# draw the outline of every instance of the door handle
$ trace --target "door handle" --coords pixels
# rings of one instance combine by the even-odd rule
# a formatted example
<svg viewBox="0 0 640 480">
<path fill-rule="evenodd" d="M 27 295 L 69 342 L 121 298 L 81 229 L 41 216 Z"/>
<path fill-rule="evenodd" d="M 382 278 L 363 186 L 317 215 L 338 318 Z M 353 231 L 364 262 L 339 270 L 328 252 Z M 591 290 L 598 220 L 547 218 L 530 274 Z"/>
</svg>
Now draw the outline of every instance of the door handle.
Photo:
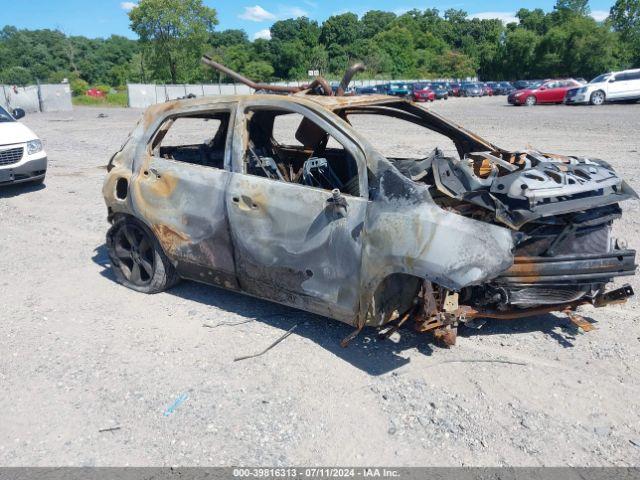
<svg viewBox="0 0 640 480">
<path fill-rule="evenodd" d="M 242 209 L 250 209 L 255 210 L 259 208 L 259 205 L 254 202 L 249 196 L 243 195 L 236 195 L 232 197 L 232 202 L 237 206 Z"/>
</svg>

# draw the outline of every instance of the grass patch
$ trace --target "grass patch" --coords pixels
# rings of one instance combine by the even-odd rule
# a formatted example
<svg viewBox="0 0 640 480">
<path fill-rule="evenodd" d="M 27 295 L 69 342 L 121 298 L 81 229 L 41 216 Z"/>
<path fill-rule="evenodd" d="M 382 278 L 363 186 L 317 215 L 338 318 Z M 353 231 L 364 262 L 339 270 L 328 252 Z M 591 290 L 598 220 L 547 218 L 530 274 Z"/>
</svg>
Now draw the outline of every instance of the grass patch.
<svg viewBox="0 0 640 480">
<path fill-rule="evenodd" d="M 105 98 L 99 98 L 87 96 L 86 95 L 73 97 L 72 100 L 73 105 L 80 106 L 112 107 L 128 107 L 128 98 L 126 92 L 119 92 L 117 93 L 108 93 Z"/>
</svg>

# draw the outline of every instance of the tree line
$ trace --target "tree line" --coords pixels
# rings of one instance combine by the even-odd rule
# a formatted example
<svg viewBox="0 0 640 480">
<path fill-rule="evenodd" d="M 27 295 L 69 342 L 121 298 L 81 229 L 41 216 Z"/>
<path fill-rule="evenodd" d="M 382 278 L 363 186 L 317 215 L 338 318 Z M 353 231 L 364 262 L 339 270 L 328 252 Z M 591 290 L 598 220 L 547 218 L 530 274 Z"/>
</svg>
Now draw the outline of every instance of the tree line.
<svg viewBox="0 0 640 480">
<path fill-rule="evenodd" d="M 217 73 L 201 65 L 199 58 L 204 53 L 247 76 L 261 81 L 306 79 L 308 70 L 319 70 L 328 78 L 338 78 L 350 64 L 361 60 L 367 67 L 364 78 L 460 78 L 477 76 L 482 79 L 507 80 L 572 76 L 590 78 L 607 71 L 640 66 L 640 0 L 617 0 L 606 19 L 598 22 L 591 17 L 587 0 L 558 0 L 552 11 L 521 9 L 516 13 L 517 22 L 505 24 L 501 20 L 470 18 L 464 10 L 415 9 L 399 15 L 374 9 L 359 17 L 353 13 L 333 15 L 321 23 L 305 17 L 277 21 L 270 28 L 270 38 L 251 41 L 243 30 L 217 30 L 216 10 L 203 5 L 201 0 L 142 0 L 129 14 L 131 30 L 139 36 L 137 41 L 116 35 L 104 39 L 70 36 L 56 30 L 21 30 L 9 25 L 0 30 L 0 82 L 11 84 L 30 84 L 36 81 L 58 82 L 67 77 L 78 92 L 89 84 L 123 85 L 127 82 L 190 83 L 228 81 Z"/>
</svg>

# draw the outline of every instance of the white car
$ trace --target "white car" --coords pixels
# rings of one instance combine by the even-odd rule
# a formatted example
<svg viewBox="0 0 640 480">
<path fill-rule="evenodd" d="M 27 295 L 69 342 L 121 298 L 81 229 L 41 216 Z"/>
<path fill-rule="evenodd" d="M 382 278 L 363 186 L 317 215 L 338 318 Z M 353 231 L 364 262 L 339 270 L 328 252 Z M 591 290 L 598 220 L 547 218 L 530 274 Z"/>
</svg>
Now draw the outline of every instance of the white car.
<svg viewBox="0 0 640 480">
<path fill-rule="evenodd" d="M 25 111 L 19 108 L 10 113 L 0 105 L 0 187 L 16 183 L 42 183 L 45 178 L 47 167 L 47 156 L 41 141 L 33 131 L 17 120 L 25 115 Z"/>
<path fill-rule="evenodd" d="M 598 76 L 582 87 L 569 90 L 566 94 L 565 99 L 565 104 L 573 104 L 588 103 L 592 105 L 600 105 L 607 101 L 636 101 L 640 99 L 640 69 L 635 69 L 618 72 L 607 73 Z"/>
</svg>

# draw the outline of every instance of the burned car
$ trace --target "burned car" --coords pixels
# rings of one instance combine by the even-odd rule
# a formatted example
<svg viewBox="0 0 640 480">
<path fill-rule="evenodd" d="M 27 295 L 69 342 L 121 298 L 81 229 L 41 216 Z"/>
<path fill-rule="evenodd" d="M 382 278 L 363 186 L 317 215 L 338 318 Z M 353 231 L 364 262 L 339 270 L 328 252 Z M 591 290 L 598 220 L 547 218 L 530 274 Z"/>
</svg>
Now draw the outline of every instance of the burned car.
<svg viewBox="0 0 640 480">
<path fill-rule="evenodd" d="M 335 96 L 319 82 L 291 95 L 224 96 L 172 101 L 149 108 L 120 151 L 111 158 L 103 189 L 111 225 L 107 237 L 108 252 L 118 281 L 139 292 L 161 292 L 184 278 L 239 291 L 342 321 L 356 327 L 345 343 L 365 326 L 384 328 L 387 334 L 411 319 L 417 331 L 432 331 L 449 345 L 455 342 L 456 327 L 479 318 L 508 319 L 558 311 L 581 323 L 575 308 L 586 303 L 598 307 L 625 300 L 634 293 L 628 285 L 608 291 L 607 284 L 617 277 L 635 274 L 635 252 L 611 237 L 612 222 L 621 216 L 620 202 L 637 196 L 606 162 L 594 159 L 550 154 L 532 150 L 506 151 L 409 100 L 384 95 Z M 422 158 L 382 155 L 354 124 L 359 116 L 396 120 L 450 140 L 455 150 L 445 152 L 437 145 L 425 145 Z"/>
</svg>

